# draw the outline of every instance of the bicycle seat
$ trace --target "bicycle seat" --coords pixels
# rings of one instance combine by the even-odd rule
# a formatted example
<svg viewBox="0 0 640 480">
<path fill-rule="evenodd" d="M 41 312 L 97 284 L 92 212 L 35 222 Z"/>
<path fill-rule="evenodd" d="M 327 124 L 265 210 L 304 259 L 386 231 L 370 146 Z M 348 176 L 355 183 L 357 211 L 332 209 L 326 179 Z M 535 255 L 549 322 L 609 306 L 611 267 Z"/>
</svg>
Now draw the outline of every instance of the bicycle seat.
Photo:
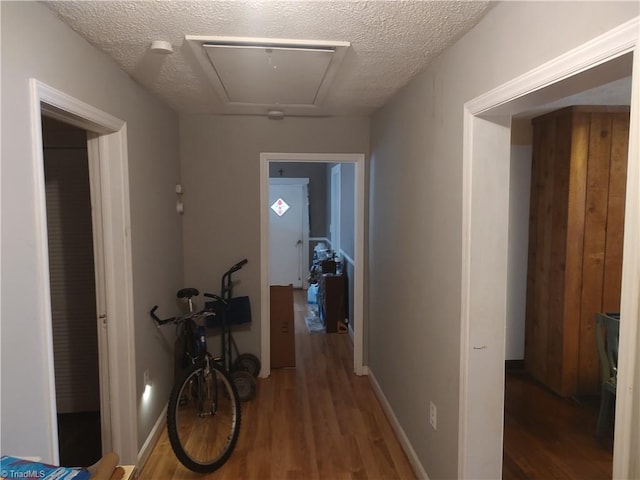
<svg viewBox="0 0 640 480">
<path fill-rule="evenodd" d="M 193 288 L 185 288 L 178 290 L 177 294 L 176 294 L 178 298 L 190 298 L 199 295 L 199 291 L 197 289 Z"/>
</svg>

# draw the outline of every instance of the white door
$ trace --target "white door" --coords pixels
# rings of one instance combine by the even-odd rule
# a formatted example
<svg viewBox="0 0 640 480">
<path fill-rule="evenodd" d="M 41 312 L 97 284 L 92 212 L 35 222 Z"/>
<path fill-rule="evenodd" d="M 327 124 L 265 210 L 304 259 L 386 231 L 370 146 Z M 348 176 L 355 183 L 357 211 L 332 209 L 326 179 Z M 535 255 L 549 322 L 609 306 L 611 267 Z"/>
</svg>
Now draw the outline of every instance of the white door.
<svg viewBox="0 0 640 480">
<path fill-rule="evenodd" d="M 299 184 L 270 184 L 269 204 L 270 226 L 269 244 L 270 248 L 270 260 L 269 265 L 271 285 L 287 285 L 291 284 L 296 288 L 302 288 L 304 272 L 305 238 L 305 219 L 308 219 L 308 204 L 305 185 Z"/>
</svg>

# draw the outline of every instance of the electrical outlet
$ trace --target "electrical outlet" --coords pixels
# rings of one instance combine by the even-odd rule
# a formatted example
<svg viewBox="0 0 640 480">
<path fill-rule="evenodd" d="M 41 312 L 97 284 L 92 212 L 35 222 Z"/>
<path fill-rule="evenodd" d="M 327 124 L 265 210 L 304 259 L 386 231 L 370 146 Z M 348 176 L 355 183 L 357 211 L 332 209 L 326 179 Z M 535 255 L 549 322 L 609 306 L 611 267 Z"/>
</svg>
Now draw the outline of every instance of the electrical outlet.
<svg viewBox="0 0 640 480">
<path fill-rule="evenodd" d="M 432 427 L 435 431 L 437 428 L 437 410 L 436 405 L 432 402 L 434 401 L 430 401 L 430 411 L 429 420 Z"/>
</svg>

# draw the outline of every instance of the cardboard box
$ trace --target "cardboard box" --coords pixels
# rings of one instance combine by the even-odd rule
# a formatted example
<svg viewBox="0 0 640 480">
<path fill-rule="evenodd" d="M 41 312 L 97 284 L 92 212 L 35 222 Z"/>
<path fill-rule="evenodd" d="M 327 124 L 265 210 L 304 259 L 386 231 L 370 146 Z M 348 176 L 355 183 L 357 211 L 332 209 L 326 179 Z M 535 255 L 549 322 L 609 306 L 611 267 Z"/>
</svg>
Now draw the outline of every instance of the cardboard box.
<svg viewBox="0 0 640 480">
<path fill-rule="evenodd" d="M 279 286 L 274 285 L 270 287 L 270 332 L 271 368 L 295 367 L 295 329 L 294 318 L 293 285 Z"/>
</svg>

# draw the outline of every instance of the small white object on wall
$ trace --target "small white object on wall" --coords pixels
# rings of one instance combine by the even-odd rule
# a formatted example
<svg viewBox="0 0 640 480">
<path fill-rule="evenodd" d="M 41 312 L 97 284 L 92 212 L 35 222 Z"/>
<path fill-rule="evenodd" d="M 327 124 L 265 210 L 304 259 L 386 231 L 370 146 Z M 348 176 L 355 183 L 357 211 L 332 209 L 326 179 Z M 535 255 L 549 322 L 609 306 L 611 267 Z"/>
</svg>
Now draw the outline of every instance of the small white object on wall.
<svg viewBox="0 0 640 480">
<path fill-rule="evenodd" d="M 184 206 L 182 198 L 182 196 L 184 193 L 183 189 L 181 184 L 176 184 L 175 189 L 176 194 L 178 197 L 176 204 L 176 211 L 179 215 L 183 215 L 184 213 Z"/>
</svg>

